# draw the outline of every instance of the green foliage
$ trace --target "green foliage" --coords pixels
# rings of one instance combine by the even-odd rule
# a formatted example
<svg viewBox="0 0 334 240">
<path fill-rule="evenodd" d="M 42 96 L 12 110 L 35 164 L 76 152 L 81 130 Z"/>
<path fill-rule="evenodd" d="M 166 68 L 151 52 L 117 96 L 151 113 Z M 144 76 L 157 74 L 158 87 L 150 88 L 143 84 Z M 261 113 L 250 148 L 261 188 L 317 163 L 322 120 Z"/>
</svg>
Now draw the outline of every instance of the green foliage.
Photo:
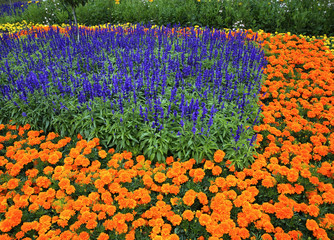
<svg viewBox="0 0 334 240">
<path fill-rule="evenodd" d="M 83 6 L 90 0 L 60 0 L 60 2 L 64 3 L 64 4 L 69 6 L 72 7 L 76 8 L 77 7 L 80 5 L 84 5 Z"/>
<path fill-rule="evenodd" d="M 1 17 L 0 18 L 0 24 L 5 24 L 9 23 L 13 24 L 11 23 L 21 22 L 21 20 L 22 18 L 18 16 L 9 16 L 5 15 Z"/>
<path fill-rule="evenodd" d="M 115 8 L 115 4 L 114 1 L 96 0 L 92 1 L 90 1 L 84 6 L 79 6 L 76 10 L 77 16 L 79 23 L 86 25 L 98 25 L 102 23 L 114 22 L 116 19 L 113 13 Z"/>
<path fill-rule="evenodd" d="M 115 4 L 115 0 L 61 0 L 62 3 L 68 6 L 76 8 L 79 23 L 87 25 L 94 25 L 108 23 L 150 23 L 160 25 L 179 24 L 183 26 L 192 26 L 197 25 L 218 28 L 243 28 L 256 30 L 261 29 L 267 32 L 291 32 L 296 34 L 319 35 L 321 34 L 334 35 L 334 4 L 329 0 L 307 0 L 303 1 L 293 0 L 289 1 L 245 0 L 241 0 L 237 1 L 233 0 L 224 1 L 204 0 L 199 1 L 193 0 L 154 0 L 152 3 L 147 0 L 140 1 L 134 0 L 121 0 L 119 4 Z M 46 12 L 39 11 L 34 7 L 30 6 L 25 12 L 23 19 L 34 21 L 34 23 L 43 23 L 46 16 Z M 67 22 L 65 16 L 66 10 L 62 9 L 62 16 L 58 17 L 59 21 Z M 15 21 L 21 20 L 19 15 Z M 41 8 L 46 4 L 43 1 Z M 4 22 L 4 19 L 0 19 L 0 22 Z M 61 13 L 55 12 L 57 16 Z M 14 19 L 8 19 L 12 22 Z"/>
<path fill-rule="evenodd" d="M 57 0 L 53 1 L 47 0 L 49 1 L 44 1 L 40 3 L 40 6 L 36 5 L 38 4 L 33 4 L 29 5 L 27 10 L 22 13 L 22 20 L 26 20 L 29 24 L 30 22 L 50 25 L 55 24 L 60 24 L 68 22 L 68 13 L 64 10 L 64 6 L 60 4 L 61 3 Z"/>
<path fill-rule="evenodd" d="M 50 23 L 62 23 L 67 22 L 71 9 L 66 10 L 63 5 L 65 5 L 70 8 L 73 6 L 76 10 L 78 23 L 89 25 L 95 25 L 109 23 L 149 23 L 159 25 L 169 25 L 179 24 L 183 26 L 193 26 L 197 25 L 218 28 L 243 28 L 255 30 L 261 29 L 267 32 L 291 32 L 296 34 L 317 35 L 326 34 L 330 36 L 334 35 L 334 4 L 329 0 L 306 0 L 302 1 L 296 0 L 287 1 L 247 0 L 234 1 L 236 0 L 217 1 L 203 0 L 199 1 L 195 0 L 155 0 L 151 2 L 147 0 L 140 1 L 136 0 L 122 0 L 117 5 L 114 0 L 56 0 L 62 3 L 62 7 L 62 11 L 54 11 L 56 19 Z M 11 22 L 17 22 L 23 19 L 31 21 L 35 23 L 45 23 L 45 17 L 49 16 L 43 9 L 51 1 L 41 2 L 41 9 L 38 10 L 36 4 L 31 4 L 25 12 L 23 16 L 16 16 L 12 18 L 5 16 L 0 19 L 0 23 Z"/>
</svg>

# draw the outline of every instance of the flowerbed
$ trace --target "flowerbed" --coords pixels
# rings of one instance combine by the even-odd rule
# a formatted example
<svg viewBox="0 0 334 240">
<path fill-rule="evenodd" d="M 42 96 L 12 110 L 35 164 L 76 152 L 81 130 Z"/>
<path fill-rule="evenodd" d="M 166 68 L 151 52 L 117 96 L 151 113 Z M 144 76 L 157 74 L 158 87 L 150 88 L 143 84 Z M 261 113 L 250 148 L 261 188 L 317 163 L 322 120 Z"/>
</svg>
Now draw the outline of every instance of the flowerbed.
<svg viewBox="0 0 334 240">
<path fill-rule="evenodd" d="M 28 7 L 29 3 L 25 2 L 16 2 L 10 5 L 9 3 L 7 4 L 1 4 L 0 7 L 0 17 L 2 17 L 4 15 L 14 15 L 22 13 Z"/>
<path fill-rule="evenodd" d="M 99 146 L 99 138 L 88 141 L 78 138 L 65 138 L 49 132 L 46 136 L 40 131 L 31 131 L 29 124 L 22 127 L 1 124 L 1 206 L 1 217 L 0 230 L 4 239 L 91 239 L 262 239 L 334 239 L 334 170 L 333 95 L 334 85 L 333 80 L 334 58 L 322 40 L 307 41 L 303 38 L 286 34 L 273 36 L 262 32 L 258 39 L 265 50 L 268 62 L 265 72 L 267 76 L 260 95 L 263 118 L 260 125 L 253 127 L 258 133 L 257 142 L 258 146 L 254 164 L 237 172 L 223 150 L 217 150 L 212 158 L 198 163 L 193 159 L 179 161 L 169 156 L 165 162 L 153 164 L 142 156 L 132 156 L 131 152 L 116 153 L 113 149 L 105 149 Z"/>
<path fill-rule="evenodd" d="M 64 36 L 58 28 L 36 33 L 37 38 L 3 38 L 0 61 L 0 91 L 2 95 L 0 102 L 3 106 L 0 110 L 0 121 L 7 122 L 13 118 L 18 125 L 30 124 L 34 127 L 72 137 L 79 133 L 86 139 L 99 138 L 102 146 L 113 147 L 118 152 L 125 150 L 133 152 L 135 156 L 141 153 L 153 161 L 164 162 L 164 156 L 172 155 L 181 159 L 195 158 L 196 162 L 212 157 L 215 150 L 222 149 L 238 168 L 242 168 L 251 162 L 255 139 L 252 129 L 258 118 L 259 109 L 257 96 L 262 82 L 262 71 L 266 63 L 263 51 L 250 41 L 243 32 L 232 32 L 189 29 L 183 34 L 172 28 L 146 28 L 137 24 L 130 28 L 115 27 L 111 26 L 94 30 L 81 28 L 82 40 L 77 44 L 75 38 Z"/>
</svg>

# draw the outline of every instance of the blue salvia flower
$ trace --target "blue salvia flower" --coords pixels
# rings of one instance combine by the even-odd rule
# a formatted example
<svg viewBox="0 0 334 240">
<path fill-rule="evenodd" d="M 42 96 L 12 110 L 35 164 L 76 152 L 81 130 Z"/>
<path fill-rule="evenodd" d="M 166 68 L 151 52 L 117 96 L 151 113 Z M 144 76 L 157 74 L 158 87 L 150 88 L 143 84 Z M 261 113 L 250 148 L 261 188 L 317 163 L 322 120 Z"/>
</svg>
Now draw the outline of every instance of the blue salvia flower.
<svg viewBox="0 0 334 240">
<path fill-rule="evenodd" d="M 104 102 L 110 101 L 111 108 L 106 111 L 118 111 L 124 113 L 124 109 L 138 103 L 140 107 L 139 112 L 133 111 L 134 115 L 139 114 L 143 122 L 148 122 L 153 119 L 156 129 L 162 129 L 161 118 L 177 125 L 182 118 L 184 126 L 190 126 L 188 122 L 196 123 L 200 113 L 201 121 L 206 123 L 209 131 L 216 113 L 225 107 L 225 101 L 234 101 L 239 112 L 240 119 L 247 119 L 244 115 L 245 110 L 250 104 L 249 99 L 258 95 L 261 84 L 261 75 L 265 66 L 264 52 L 249 44 L 245 46 L 245 34 L 227 35 L 221 32 L 212 33 L 207 29 L 203 30 L 201 37 L 196 36 L 196 32 L 191 30 L 189 35 L 181 38 L 172 33 L 169 27 L 164 27 L 158 30 L 151 29 L 146 33 L 141 25 L 126 34 L 116 34 L 112 29 L 123 32 L 123 28 L 115 28 L 110 26 L 109 29 L 96 29 L 94 33 L 87 30 L 80 30 L 82 37 L 80 44 L 76 43 L 73 38 L 64 37 L 58 30 L 40 33 L 38 39 L 28 35 L 25 41 L 11 39 L 2 36 L 1 41 L 6 43 L 9 48 L 0 47 L 0 59 L 5 59 L 8 54 L 13 53 L 15 64 L 23 66 L 24 70 L 12 70 L 11 63 L 4 61 L 0 66 L 0 73 L 8 77 L 10 84 L 3 84 L 0 88 L 1 99 L 8 101 L 15 97 L 21 97 L 20 103 L 28 104 L 28 95 L 40 91 L 40 95 L 47 99 L 60 92 L 64 99 L 76 97 L 78 102 L 78 109 L 87 101 L 102 97 Z M 164 109 L 161 102 L 152 102 L 170 91 L 169 104 L 164 104 L 168 109 Z M 204 59 L 213 60 L 214 64 L 209 68 L 205 68 L 202 64 Z M 216 104 L 208 111 L 204 101 Z M 195 93 L 189 102 L 188 89 L 193 89 Z M 188 76 L 194 77 L 194 83 L 186 82 Z M 246 93 L 239 93 L 240 83 L 244 88 Z M 174 45 L 177 56 L 170 54 Z M 114 58 L 113 62 L 105 53 L 111 53 Z M 28 58 L 19 58 L 22 53 L 27 54 Z M 30 57 L 38 51 L 37 58 Z M 61 103 L 59 109 L 67 110 Z M 174 76 L 173 83 L 168 82 Z M 158 46 L 158 54 L 154 51 Z M 41 48 L 47 44 L 48 48 Z M 195 94 L 200 97 L 195 98 Z"/>
</svg>

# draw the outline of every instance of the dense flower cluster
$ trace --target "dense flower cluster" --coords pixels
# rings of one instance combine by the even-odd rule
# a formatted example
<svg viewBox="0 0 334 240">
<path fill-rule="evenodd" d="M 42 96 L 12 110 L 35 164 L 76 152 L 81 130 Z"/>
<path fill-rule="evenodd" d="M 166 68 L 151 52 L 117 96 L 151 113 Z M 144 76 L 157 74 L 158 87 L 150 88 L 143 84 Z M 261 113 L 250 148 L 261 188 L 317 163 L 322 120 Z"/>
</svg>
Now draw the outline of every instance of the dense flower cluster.
<svg viewBox="0 0 334 240">
<path fill-rule="evenodd" d="M 26 2 L 26 1 L 23 2 L 19 1 L 11 4 L 7 3 L 8 4 L 1 4 L 0 7 L 0 17 L 4 15 L 8 15 L 9 16 L 19 14 L 21 13 L 28 8 L 29 4 L 37 4 L 40 2 L 38 1 L 33 1 L 35 2 L 30 1 Z"/>
<path fill-rule="evenodd" d="M 60 29 L 51 29 L 46 32 L 36 32 L 37 38 L 30 37 L 18 40 L 12 37 L 4 36 L 0 51 L 0 82 L 3 78 L 0 88 L 1 103 L 5 106 L 0 112 L 2 120 L 13 118 L 7 114 L 13 110 L 6 107 L 13 108 L 30 122 L 31 118 L 37 119 L 41 122 L 49 121 L 53 126 L 57 114 L 63 120 L 79 122 L 79 119 L 87 119 L 83 126 L 63 133 L 67 135 L 71 132 L 88 132 L 87 124 L 93 125 L 89 134 L 96 132 L 107 147 L 112 143 L 120 150 L 125 149 L 140 152 L 139 144 L 132 146 L 126 145 L 122 146 L 120 138 L 117 134 L 108 139 L 100 136 L 110 137 L 113 129 L 119 129 L 119 125 L 133 120 L 133 129 L 126 127 L 130 136 L 139 142 L 139 137 L 145 135 L 137 133 L 148 126 L 156 133 L 163 136 L 168 134 L 175 138 L 184 139 L 188 142 L 192 138 L 193 145 L 206 146 L 210 143 L 215 144 L 214 149 L 221 148 L 230 156 L 254 144 L 256 138 L 249 132 L 257 122 L 258 109 L 257 98 L 262 81 L 262 71 L 266 64 L 263 51 L 246 38 L 246 32 L 232 32 L 189 29 L 182 35 L 171 27 L 149 28 L 138 25 L 130 29 L 111 26 L 93 30 L 80 28 L 81 39 L 79 43 L 73 38 L 64 36 Z M 180 141 L 174 140 L 167 143 L 156 143 L 162 152 L 150 151 L 143 153 L 154 160 L 162 161 L 162 155 L 172 152 L 183 158 L 187 158 L 194 154 L 197 161 L 214 153 L 213 152 L 189 149 Z M 48 109 L 48 114 L 37 114 L 31 110 L 37 106 L 41 109 Z M 226 132 L 224 137 L 218 138 L 221 131 Z M 86 118 L 84 112 L 88 110 L 90 116 Z M 47 126 L 43 125 L 42 129 L 47 131 Z M 234 158 L 249 156 L 243 154 Z M 99 120 L 108 118 L 108 122 Z M 252 126 L 247 130 L 245 125 Z"/>
<path fill-rule="evenodd" d="M 212 159 L 197 163 L 192 159 L 180 161 L 168 156 L 165 163 L 152 165 L 151 161 L 141 156 L 134 157 L 131 152 L 116 153 L 113 149 L 104 149 L 99 146 L 99 139 L 85 141 L 79 134 L 77 139 L 63 138 L 53 132 L 43 136 L 42 131 L 31 131 L 29 125 L 18 127 L 11 125 L 0 125 L 0 210 L 2 214 L 0 229 L 2 239 L 144 239 L 149 237 L 153 239 L 262 239 L 334 239 L 334 167 L 333 98 L 334 84 L 333 80 L 334 58 L 322 40 L 309 41 L 294 35 L 273 35 L 261 33 L 259 37 L 268 56 L 267 77 L 262 89 L 261 99 L 263 122 L 253 128 L 259 133 L 257 139 L 259 145 L 256 161 L 249 167 L 237 172 L 222 150 L 217 150 Z M 250 37 L 254 34 L 248 31 Z"/>
</svg>

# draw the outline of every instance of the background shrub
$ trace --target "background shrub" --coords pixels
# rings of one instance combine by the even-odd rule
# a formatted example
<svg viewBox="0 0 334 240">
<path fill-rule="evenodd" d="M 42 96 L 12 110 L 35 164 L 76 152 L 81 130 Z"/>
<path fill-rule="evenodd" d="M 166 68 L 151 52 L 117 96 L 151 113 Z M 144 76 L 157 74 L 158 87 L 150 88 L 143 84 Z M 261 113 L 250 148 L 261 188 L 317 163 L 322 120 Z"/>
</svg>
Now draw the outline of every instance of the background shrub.
<svg viewBox="0 0 334 240">
<path fill-rule="evenodd" d="M 172 25 L 179 24 L 182 26 L 196 26 L 194 25 L 213 27 L 218 29 L 225 28 L 242 28 L 251 29 L 255 31 L 261 29 L 267 32 L 291 32 L 296 34 L 317 35 L 326 34 L 330 36 L 334 35 L 334 3 L 330 0 L 291 0 L 287 1 L 273 0 L 269 1 L 265 0 L 227 0 L 221 1 L 199 0 L 123 0 L 117 1 L 107 0 L 90 0 L 86 5 L 77 8 L 78 22 L 89 26 L 108 23 L 114 24 L 123 23 L 149 23 L 159 25 Z M 63 6 L 48 13 L 45 8 L 51 9 L 53 5 L 57 5 L 58 0 L 48 0 L 39 5 L 40 9 L 32 4 L 24 11 L 23 15 L 17 14 L 14 19 L 4 16 L 0 19 L 0 23 L 28 20 L 34 23 L 46 23 L 45 19 L 49 19 L 48 24 L 61 23 L 68 23 L 71 17 L 67 10 Z M 51 12 L 55 16 L 50 16 Z"/>
</svg>

